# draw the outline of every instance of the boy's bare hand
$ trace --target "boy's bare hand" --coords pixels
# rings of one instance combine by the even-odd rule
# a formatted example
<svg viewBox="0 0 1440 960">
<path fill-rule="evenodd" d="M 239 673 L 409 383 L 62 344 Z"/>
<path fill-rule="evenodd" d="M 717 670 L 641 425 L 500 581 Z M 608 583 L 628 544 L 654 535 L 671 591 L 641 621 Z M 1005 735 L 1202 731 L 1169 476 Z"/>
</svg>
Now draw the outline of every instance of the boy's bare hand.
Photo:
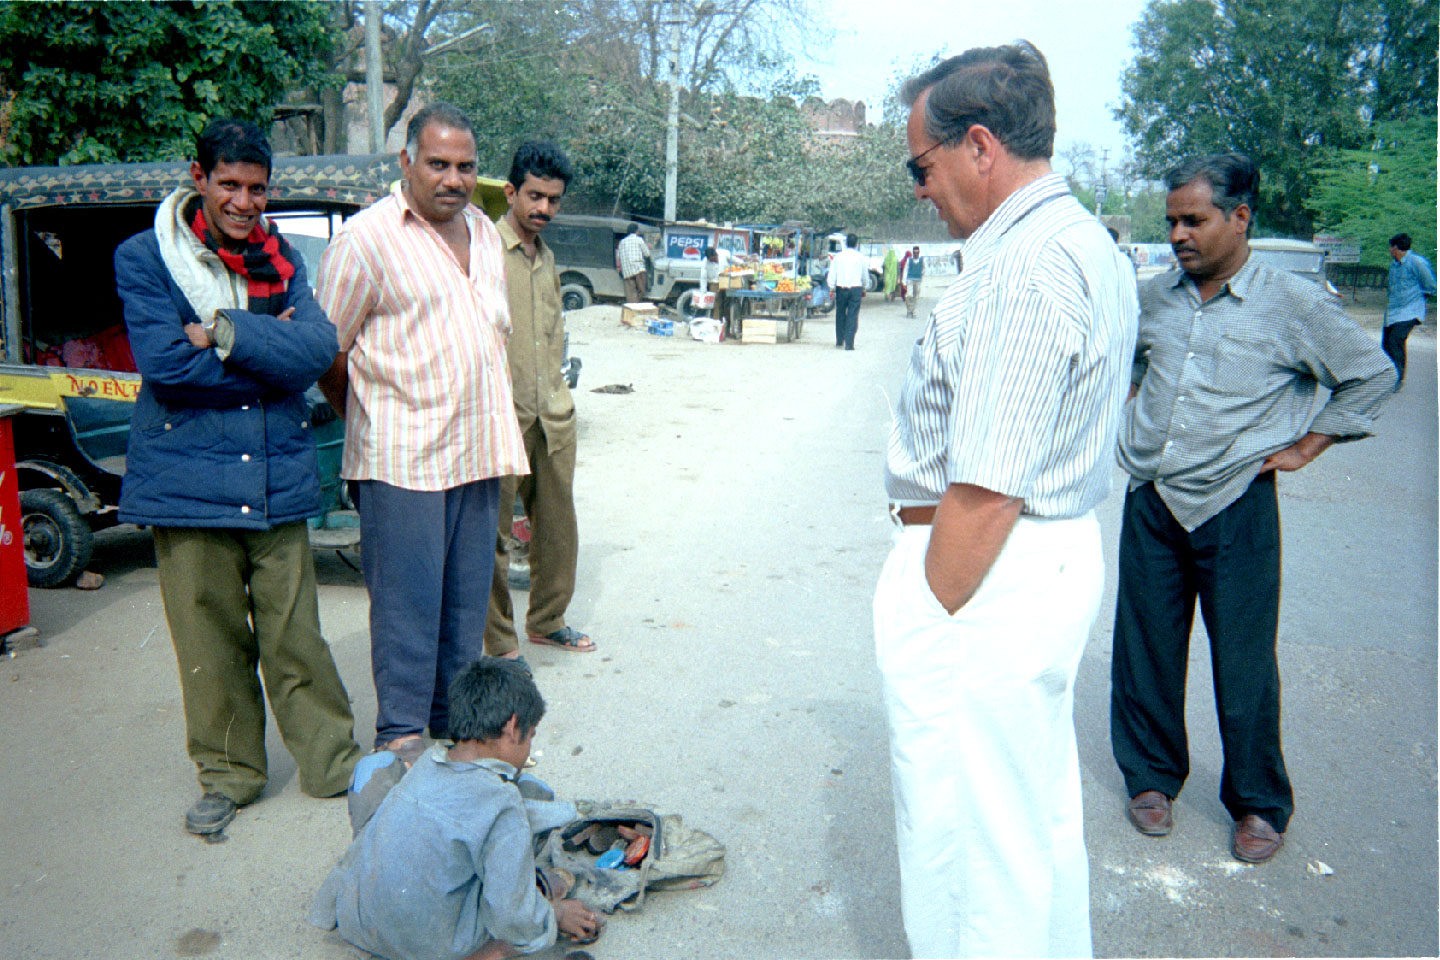
<svg viewBox="0 0 1440 960">
<path fill-rule="evenodd" d="M 566 899 L 554 903 L 554 909 L 559 931 L 577 941 L 586 942 L 597 938 L 604 924 L 599 914 L 591 910 L 578 900 Z"/>
</svg>

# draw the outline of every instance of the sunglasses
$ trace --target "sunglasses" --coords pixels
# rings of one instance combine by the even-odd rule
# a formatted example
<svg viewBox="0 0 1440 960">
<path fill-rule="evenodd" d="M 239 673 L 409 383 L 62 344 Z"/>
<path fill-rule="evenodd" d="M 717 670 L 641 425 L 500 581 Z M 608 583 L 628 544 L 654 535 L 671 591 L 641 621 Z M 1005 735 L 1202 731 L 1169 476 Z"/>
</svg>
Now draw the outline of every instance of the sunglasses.
<svg viewBox="0 0 1440 960">
<path fill-rule="evenodd" d="M 940 142 L 918 155 L 906 161 L 905 166 L 917 186 L 923 187 L 926 183 L 928 169 L 920 165 L 920 161 L 929 154 L 945 144 Z"/>
</svg>

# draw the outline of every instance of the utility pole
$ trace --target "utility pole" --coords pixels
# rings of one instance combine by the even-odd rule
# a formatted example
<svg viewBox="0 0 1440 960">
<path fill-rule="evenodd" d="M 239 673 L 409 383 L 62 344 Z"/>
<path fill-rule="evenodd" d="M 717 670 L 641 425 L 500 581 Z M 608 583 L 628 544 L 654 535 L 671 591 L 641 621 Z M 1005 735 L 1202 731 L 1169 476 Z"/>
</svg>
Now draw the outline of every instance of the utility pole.
<svg viewBox="0 0 1440 960">
<path fill-rule="evenodd" d="M 381 153 L 384 149 L 383 124 L 383 93 L 381 39 L 381 5 L 379 0 L 365 0 L 366 82 L 370 153 Z"/>
<path fill-rule="evenodd" d="M 679 59 L 682 21 L 677 12 L 676 4 L 672 3 L 671 17 L 667 22 L 671 28 L 670 47 L 670 99 L 667 119 L 664 218 L 668 221 L 674 221 L 676 217 L 678 158 L 679 69 Z"/>
<path fill-rule="evenodd" d="M 1101 219 L 1101 209 L 1104 201 L 1108 195 L 1107 171 L 1108 155 L 1108 147 L 1102 150 L 1102 168 L 1100 180 L 1094 191 L 1095 203 L 1095 215 L 1097 219 Z"/>
</svg>

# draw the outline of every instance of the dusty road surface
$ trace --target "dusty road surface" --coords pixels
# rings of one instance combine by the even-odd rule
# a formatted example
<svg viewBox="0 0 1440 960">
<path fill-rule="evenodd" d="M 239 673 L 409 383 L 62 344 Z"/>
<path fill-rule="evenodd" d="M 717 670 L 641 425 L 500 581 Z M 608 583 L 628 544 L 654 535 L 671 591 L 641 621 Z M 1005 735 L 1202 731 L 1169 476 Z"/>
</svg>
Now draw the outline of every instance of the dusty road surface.
<svg viewBox="0 0 1440 960">
<path fill-rule="evenodd" d="M 835 351 L 829 318 L 810 321 L 799 344 L 708 345 L 621 329 L 610 306 L 571 315 L 572 351 L 582 358 L 578 495 L 583 548 L 571 623 L 592 633 L 600 649 L 589 656 L 526 645 L 550 710 L 538 738 L 539 774 L 568 797 L 636 799 L 712 833 L 727 845 L 727 876 L 713 889 L 652 895 L 638 914 L 617 914 L 592 952 L 598 959 L 903 957 L 884 718 L 871 646 L 870 594 L 891 538 L 880 479 L 889 405 L 920 323 L 867 297 L 855 352 Z M 1194 773 L 1177 806 L 1177 833 L 1163 841 L 1140 837 L 1123 821 L 1123 786 L 1108 752 L 1109 597 L 1082 665 L 1076 706 L 1084 779 L 1097 956 L 1430 955 L 1436 954 L 1436 393 L 1433 331 L 1412 336 L 1412 378 L 1383 421 L 1381 437 L 1334 450 L 1281 485 L 1285 528 L 1285 595 L 1280 638 L 1287 752 L 1298 803 L 1285 850 L 1270 866 L 1248 867 L 1230 860 L 1203 629 L 1192 647 L 1191 731 Z M 184 834 L 180 818 L 198 791 L 184 749 L 178 686 L 147 533 L 121 528 L 102 537 L 95 566 L 109 578 L 100 592 L 32 591 L 33 620 L 46 645 L 0 660 L 0 958 L 359 958 L 360 952 L 303 922 L 311 894 L 350 838 L 343 801 L 304 798 L 279 738 L 271 730 L 271 785 L 262 801 L 242 811 L 218 846 Z M 374 718 L 363 585 L 335 555 L 319 555 L 323 626 L 354 701 L 359 739 L 368 746 Z M 1113 594 L 1119 491 L 1102 507 Z M 634 385 L 631 394 L 591 393 L 604 384 Z"/>
</svg>

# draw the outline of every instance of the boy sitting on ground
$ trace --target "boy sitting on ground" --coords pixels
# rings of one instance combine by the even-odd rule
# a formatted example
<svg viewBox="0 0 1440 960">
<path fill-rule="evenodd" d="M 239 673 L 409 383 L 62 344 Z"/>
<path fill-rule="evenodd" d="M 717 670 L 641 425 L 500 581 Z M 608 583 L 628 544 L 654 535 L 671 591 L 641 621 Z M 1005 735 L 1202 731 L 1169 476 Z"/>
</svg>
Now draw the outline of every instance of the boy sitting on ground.
<svg viewBox="0 0 1440 960">
<path fill-rule="evenodd" d="M 491 960 L 539 951 L 555 943 L 557 931 L 583 943 L 599 935 L 600 917 L 577 900 L 565 898 L 574 878 L 536 874 L 530 823 L 515 780 L 530 752 L 533 735 L 546 708 L 527 669 L 517 661 L 486 657 L 456 676 L 449 693 L 452 747 L 434 744 L 388 794 L 322 886 L 311 912 L 311 922 L 324 929 L 337 929 L 345 940 L 388 960 Z"/>
</svg>

